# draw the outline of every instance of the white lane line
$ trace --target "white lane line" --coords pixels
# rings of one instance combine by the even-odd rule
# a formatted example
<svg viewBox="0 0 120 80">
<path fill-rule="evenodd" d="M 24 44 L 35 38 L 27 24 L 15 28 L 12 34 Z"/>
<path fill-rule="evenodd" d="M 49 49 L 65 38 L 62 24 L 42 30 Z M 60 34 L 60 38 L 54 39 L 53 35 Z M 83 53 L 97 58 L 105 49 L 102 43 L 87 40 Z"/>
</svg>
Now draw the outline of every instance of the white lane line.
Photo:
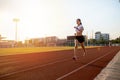
<svg viewBox="0 0 120 80">
<path fill-rule="evenodd" d="M 61 62 L 63 62 L 71 59 L 64 59 L 60 61 L 57 61 L 45 64 L 38 66 L 34 66 L 30 68 L 22 70 L 9 73 L 3 74 L 5 75 L 0 75 L 0 78 L 2 78 L 12 75 L 19 73 L 24 72 L 35 69 L 43 67 L 54 64 Z"/>
<path fill-rule="evenodd" d="M 82 68 L 85 68 L 87 66 L 106 56 L 109 55 L 110 53 L 113 52 L 113 50 L 111 52 L 109 52 L 104 55 L 56 79 L 56 80 L 60 80 L 82 69 Z M 115 51 L 115 50 L 114 50 Z"/>
</svg>

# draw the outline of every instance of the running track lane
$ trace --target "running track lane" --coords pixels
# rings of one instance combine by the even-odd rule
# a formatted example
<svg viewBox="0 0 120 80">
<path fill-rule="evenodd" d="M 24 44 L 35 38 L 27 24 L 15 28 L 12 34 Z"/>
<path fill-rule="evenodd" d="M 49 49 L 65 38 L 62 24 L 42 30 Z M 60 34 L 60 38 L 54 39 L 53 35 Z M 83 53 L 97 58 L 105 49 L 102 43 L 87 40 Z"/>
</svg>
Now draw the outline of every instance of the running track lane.
<svg viewBox="0 0 120 80">
<path fill-rule="evenodd" d="M 120 47 L 111 47 L 113 48 L 103 47 L 105 48 L 101 48 L 98 52 L 98 50 L 94 48 L 92 49 L 87 49 L 88 53 L 89 52 L 87 56 L 83 58 L 81 54 L 77 54 L 80 56 L 78 61 L 74 61 L 71 59 L 72 55 L 72 52 L 74 51 L 61 51 L 62 57 L 59 53 L 59 52 L 52 52 L 47 58 L 49 59 L 43 58 L 43 60 L 44 60 L 49 63 L 44 63 L 42 64 L 47 66 L 41 66 L 43 67 L 38 66 L 38 64 L 38 63 L 44 62 L 45 61 L 39 61 L 39 62 L 37 60 L 37 62 L 33 60 L 32 63 L 33 62 L 37 63 L 37 64 L 35 67 L 31 67 L 31 69 L 29 68 L 24 69 L 23 72 L 19 72 L 22 70 L 16 70 L 13 72 L 8 73 L 6 74 L 14 73 L 15 71 L 19 73 L 12 74 L 4 77 L 0 77 L 0 80 L 54 80 L 76 69 L 77 69 L 82 66 L 89 63 L 90 62 L 104 55 L 109 51 L 111 55 L 111 57 L 108 57 L 109 55 L 104 59 L 99 59 L 104 61 L 102 62 L 104 63 L 98 62 L 99 60 L 92 64 L 88 64 L 90 65 L 86 67 L 72 74 L 71 75 L 64 78 L 62 79 L 66 80 L 70 79 L 71 80 L 94 80 L 91 78 L 90 77 L 94 74 L 95 77 L 96 73 L 98 74 L 101 69 L 108 63 L 117 52 L 120 48 Z M 93 68 L 97 65 L 98 66 L 103 66 L 98 68 L 96 72 L 95 70 L 97 69 Z M 54 59 L 53 62 L 51 59 L 55 58 L 59 58 L 58 57 L 61 59 Z M 34 65 L 33 63 L 32 64 L 30 59 L 30 61 L 28 59 L 29 63 L 30 64 L 31 62 L 31 65 L 33 64 Z M 83 79 L 87 77 L 88 75 L 89 79 Z M 69 52 L 71 54 L 65 54 Z M 20 66 L 22 65 L 20 64 L 16 64 Z M 82 52 L 81 50 L 78 52 Z M 44 56 L 43 54 L 40 56 Z M 58 54 L 56 55 L 55 55 L 56 53 Z M 47 55 L 49 54 L 44 54 Z M 82 70 L 82 75 L 81 73 Z M 94 72 L 89 72 L 92 71 Z M 49 62 L 50 61 L 51 60 L 51 62 Z M 86 70 L 86 74 L 85 72 Z M 50 55 L 50 58 L 49 57 Z M 50 65 L 47 65 L 48 64 Z M 93 66 L 90 66 L 91 65 Z"/>
<path fill-rule="evenodd" d="M 83 63 L 84 65 L 66 74 L 56 79 L 57 80 L 93 80 L 95 76 L 96 76 L 96 71 L 97 73 L 100 72 L 96 70 L 101 70 L 101 68 L 105 68 L 103 67 L 107 65 L 107 62 L 109 62 L 115 54 L 115 53 L 119 52 L 115 50 L 111 51 L 110 51 L 105 54 L 106 55 L 101 56 L 98 58 L 97 58 L 90 62 L 86 64 Z M 94 77 L 92 77 L 93 75 Z"/>
</svg>

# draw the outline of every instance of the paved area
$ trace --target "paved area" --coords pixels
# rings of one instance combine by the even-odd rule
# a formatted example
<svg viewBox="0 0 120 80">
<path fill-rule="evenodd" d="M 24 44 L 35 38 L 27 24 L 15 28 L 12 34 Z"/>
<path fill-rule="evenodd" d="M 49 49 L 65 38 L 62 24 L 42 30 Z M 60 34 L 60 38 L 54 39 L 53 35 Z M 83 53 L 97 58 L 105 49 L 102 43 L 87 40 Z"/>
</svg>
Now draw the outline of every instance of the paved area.
<svg viewBox="0 0 120 80">
<path fill-rule="evenodd" d="M 112 59 L 117 53 L 120 49 L 120 47 L 103 47 L 99 48 L 91 48 L 87 49 L 87 54 L 84 58 L 82 55 L 83 51 L 80 49 L 77 55 L 78 55 L 78 60 L 76 61 L 72 60 L 73 54 L 73 50 L 56 51 L 52 52 L 37 53 L 27 54 L 23 54 L 7 56 L 1 56 L 0 59 L 0 80 L 93 80 L 100 72 Z"/>
<path fill-rule="evenodd" d="M 94 80 L 120 80 L 120 50 L 110 62 L 98 75 Z"/>
</svg>

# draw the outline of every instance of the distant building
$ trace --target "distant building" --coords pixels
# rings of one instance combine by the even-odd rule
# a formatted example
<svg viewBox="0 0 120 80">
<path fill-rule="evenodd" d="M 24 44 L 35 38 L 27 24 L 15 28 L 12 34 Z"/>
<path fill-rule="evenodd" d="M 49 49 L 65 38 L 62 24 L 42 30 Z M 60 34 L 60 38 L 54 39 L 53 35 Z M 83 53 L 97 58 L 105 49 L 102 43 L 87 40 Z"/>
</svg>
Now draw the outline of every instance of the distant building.
<svg viewBox="0 0 120 80">
<path fill-rule="evenodd" d="M 95 35 L 95 39 L 98 40 L 102 39 L 108 41 L 109 41 L 109 34 L 107 33 L 96 32 Z"/>
<path fill-rule="evenodd" d="M 14 47 L 15 41 L 11 40 L 1 40 L 0 43 L 0 48 L 7 48 Z"/>
<path fill-rule="evenodd" d="M 0 48 L 5 48 L 14 47 L 14 41 L 12 40 L 2 40 L 6 38 L 4 36 L 3 38 L 0 34 Z"/>
<path fill-rule="evenodd" d="M 4 36 L 3 38 L 0 34 L 0 41 L 5 38 Z"/>
<path fill-rule="evenodd" d="M 31 47 L 29 46 L 34 47 L 40 47 L 45 46 L 45 42 L 46 44 L 45 39 L 46 38 L 30 38 L 32 39 L 25 40 L 25 45 Z"/>
<path fill-rule="evenodd" d="M 102 35 L 103 39 L 108 41 L 109 39 L 109 34 L 105 33 L 103 34 Z"/>
<path fill-rule="evenodd" d="M 8 48 L 19 47 L 23 47 L 23 45 L 22 41 L 17 41 L 17 42 L 14 40 L 2 40 L 6 38 L 7 37 L 2 37 L 0 34 L 0 48 Z"/>
<path fill-rule="evenodd" d="M 56 46 L 58 46 L 64 44 L 64 40 L 59 39 L 55 36 L 48 36 L 50 37 L 38 38 L 32 38 L 28 40 L 25 40 L 25 45 L 28 46 L 40 47 L 47 46 L 53 46 L 51 47 Z"/>
<path fill-rule="evenodd" d="M 95 34 L 95 38 L 96 40 L 100 40 L 101 36 L 101 32 L 96 32 Z"/>
<path fill-rule="evenodd" d="M 49 36 L 51 37 L 46 37 L 45 39 L 46 43 L 46 46 L 57 46 L 57 44 L 58 38 L 55 36 Z"/>
<path fill-rule="evenodd" d="M 57 42 L 57 46 L 66 46 L 67 44 L 67 39 L 58 39 Z"/>
</svg>

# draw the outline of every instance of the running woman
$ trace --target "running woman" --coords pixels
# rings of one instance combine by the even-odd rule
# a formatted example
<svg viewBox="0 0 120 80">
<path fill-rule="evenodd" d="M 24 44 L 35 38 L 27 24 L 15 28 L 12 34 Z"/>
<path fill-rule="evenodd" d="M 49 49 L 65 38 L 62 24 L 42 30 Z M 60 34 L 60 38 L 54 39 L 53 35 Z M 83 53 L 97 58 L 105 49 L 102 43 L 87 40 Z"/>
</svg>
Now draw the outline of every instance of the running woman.
<svg viewBox="0 0 120 80">
<path fill-rule="evenodd" d="M 76 52 L 77 54 L 78 44 L 79 42 L 84 52 L 83 56 L 87 55 L 86 54 L 86 51 L 84 45 L 85 38 L 84 37 L 82 34 L 84 29 L 82 25 L 82 23 L 80 19 L 77 19 L 76 21 L 77 25 L 78 26 L 74 27 L 76 31 L 75 36 L 75 44 L 74 51 L 74 55 L 73 59 L 76 60 L 77 59 Z"/>
</svg>

